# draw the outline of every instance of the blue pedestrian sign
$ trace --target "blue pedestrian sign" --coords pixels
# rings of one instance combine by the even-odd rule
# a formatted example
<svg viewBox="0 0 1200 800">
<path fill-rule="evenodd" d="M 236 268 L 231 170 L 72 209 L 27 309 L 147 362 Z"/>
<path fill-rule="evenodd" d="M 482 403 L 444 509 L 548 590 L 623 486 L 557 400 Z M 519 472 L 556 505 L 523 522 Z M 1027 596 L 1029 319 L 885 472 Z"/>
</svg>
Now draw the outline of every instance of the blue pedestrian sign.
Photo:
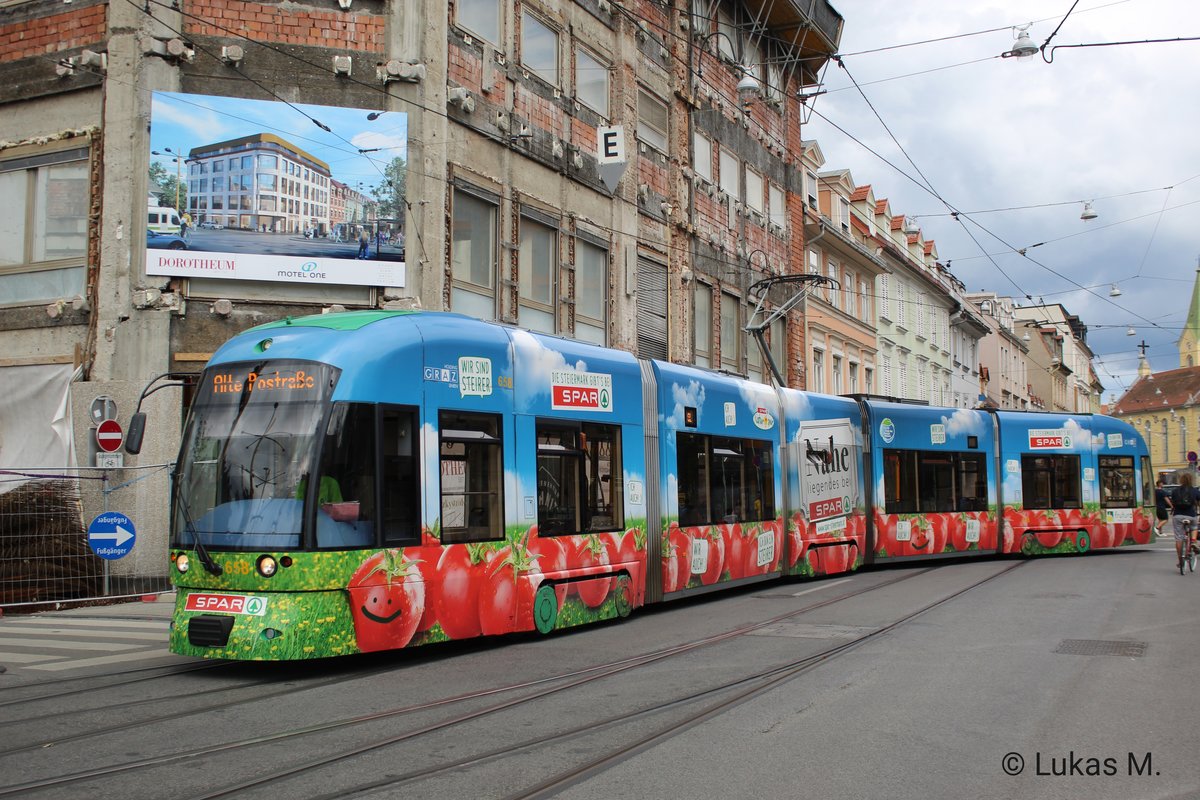
<svg viewBox="0 0 1200 800">
<path fill-rule="evenodd" d="M 136 531 L 132 522 L 126 515 L 116 512 L 105 512 L 91 521 L 87 533 L 89 546 L 96 555 L 107 560 L 114 560 L 122 558 L 132 550 L 136 540 Z"/>
</svg>

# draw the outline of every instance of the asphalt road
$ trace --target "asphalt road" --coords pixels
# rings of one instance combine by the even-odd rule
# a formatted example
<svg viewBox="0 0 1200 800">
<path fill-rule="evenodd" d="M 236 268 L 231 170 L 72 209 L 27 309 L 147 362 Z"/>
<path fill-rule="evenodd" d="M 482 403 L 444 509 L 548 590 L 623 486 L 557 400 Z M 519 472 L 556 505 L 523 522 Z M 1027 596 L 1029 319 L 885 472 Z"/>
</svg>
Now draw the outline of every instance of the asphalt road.
<svg viewBox="0 0 1200 800">
<path fill-rule="evenodd" d="M 1200 663 L 1195 621 L 1200 575 L 1179 576 L 1169 542 L 1150 547 L 1078 557 L 915 565 L 811 582 L 771 583 L 637 612 L 627 621 L 544 637 L 523 636 L 320 664 L 234 665 L 105 688 L 103 682 L 198 663 L 163 655 L 161 642 L 121 636 L 131 630 L 165 631 L 167 602 L 0 619 L 0 708 L 0 789 L 30 780 L 366 714 L 404 708 L 414 710 L 336 731 L 332 738 L 306 735 L 126 773 L 28 793 L 29 797 L 198 797 L 273 769 L 399 736 L 401 740 L 314 771 L 247 788 L 237 797 L 338 797 L 377 783 L 356 796 L 450 798 L 525 796 L 531 786 L 592 758 L 646 740 L 599 771 L 566 781 L 542 796 L 580 799 L 773 797 L 856 798 L 1188 798 L 1200 796 L 1195 740 L 1197 703 L 1182 683 Z M 542 679 L 684 643 L 811 607 L 802 614 L 675 656 L 419 736 L 409 734 L 416 726 L 441 724 L 450 712 L 428 704 L 475 691 Z M 866 635 L 859 645 L 821 658 L 765 691 L 678 726 L 695 708 L 729 701 L 748 685 L 727 685 L 728 680 L 823 653 Z M 399 785 L 390 782 L 407 771 L 462 755 L 468 763 Z M 82 740 L 43 743 L 126 719 L 139 724 Z M 468 714 L 498 700 L 491 695 L 456 701 L 454 714 Z M 33 624 L 65 630 L 55 637 L 27 633 Z M 715 687 L 697 703 L 662 703 Z M 588 720 L 606 716 L 621 720 L 589 729 Z M 126 646 L 106 653 L 96 642 Z M 117 663 L 87 661 L 120 654 Z"/>
</svg>

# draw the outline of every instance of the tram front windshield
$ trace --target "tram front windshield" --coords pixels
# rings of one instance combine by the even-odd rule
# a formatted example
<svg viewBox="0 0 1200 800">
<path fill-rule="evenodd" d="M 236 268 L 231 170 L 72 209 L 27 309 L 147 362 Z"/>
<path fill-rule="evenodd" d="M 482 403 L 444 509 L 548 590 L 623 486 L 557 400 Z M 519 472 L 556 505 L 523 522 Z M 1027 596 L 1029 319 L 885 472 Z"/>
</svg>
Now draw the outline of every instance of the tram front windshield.
<svg viewBox="0 0 1200 800">
<path fill-rule="evenodd" d="M 304 517 L 304 501 L 314 469 L 321 423 L 339 371 L 326 365 L 295 361 L 273 361 L 254 364 L 240 363 L 208 368 L 202 377 L 183 438 L 173 525 L 173 546 L 192 549 L 198 539 L 205 547 L 234 550 L 280 550 L 300 547 Z"/>
</svg>

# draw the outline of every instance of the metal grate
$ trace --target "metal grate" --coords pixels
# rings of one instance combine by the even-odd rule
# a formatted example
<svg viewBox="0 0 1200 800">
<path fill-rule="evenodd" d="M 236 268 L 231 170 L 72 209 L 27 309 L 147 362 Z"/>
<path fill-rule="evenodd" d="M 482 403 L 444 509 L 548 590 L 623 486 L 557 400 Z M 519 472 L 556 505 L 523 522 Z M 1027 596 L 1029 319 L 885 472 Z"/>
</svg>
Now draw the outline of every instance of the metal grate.
<svg viewBox="0 0 1200 800">
<path fill-rule="evenodd" d="M 234 617 L 211 615 L 206 614 L 194 617 L 188 622 L 188 638 L 191 645 L 199 647 L 226 647 L 234 621 Z"/>
<path fill-rule="evenodd" d="M 1053 652 L 1059 654 L 1098 656 L 1140 657 L 1144 655 L 1148 645 L 1144 642 L 1128 641 L 1077 639 L 1064 639 Z"/>
</svg>

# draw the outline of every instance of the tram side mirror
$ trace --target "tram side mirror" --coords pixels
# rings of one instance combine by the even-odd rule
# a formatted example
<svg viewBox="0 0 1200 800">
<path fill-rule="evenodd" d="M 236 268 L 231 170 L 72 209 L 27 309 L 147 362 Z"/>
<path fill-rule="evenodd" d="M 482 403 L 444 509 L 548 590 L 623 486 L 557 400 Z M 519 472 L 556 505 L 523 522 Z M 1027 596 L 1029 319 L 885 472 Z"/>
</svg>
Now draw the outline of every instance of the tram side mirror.
<svg viewBox="0 0 1200 800">
<path fill-rule="evenodd" d="M 124 449 L 128 454 L 136 455 L 140 453 L 144 435 L 146 420 L 146 413 L 138 411 L 131 416 L 125 441 Z"/>
</svg>

